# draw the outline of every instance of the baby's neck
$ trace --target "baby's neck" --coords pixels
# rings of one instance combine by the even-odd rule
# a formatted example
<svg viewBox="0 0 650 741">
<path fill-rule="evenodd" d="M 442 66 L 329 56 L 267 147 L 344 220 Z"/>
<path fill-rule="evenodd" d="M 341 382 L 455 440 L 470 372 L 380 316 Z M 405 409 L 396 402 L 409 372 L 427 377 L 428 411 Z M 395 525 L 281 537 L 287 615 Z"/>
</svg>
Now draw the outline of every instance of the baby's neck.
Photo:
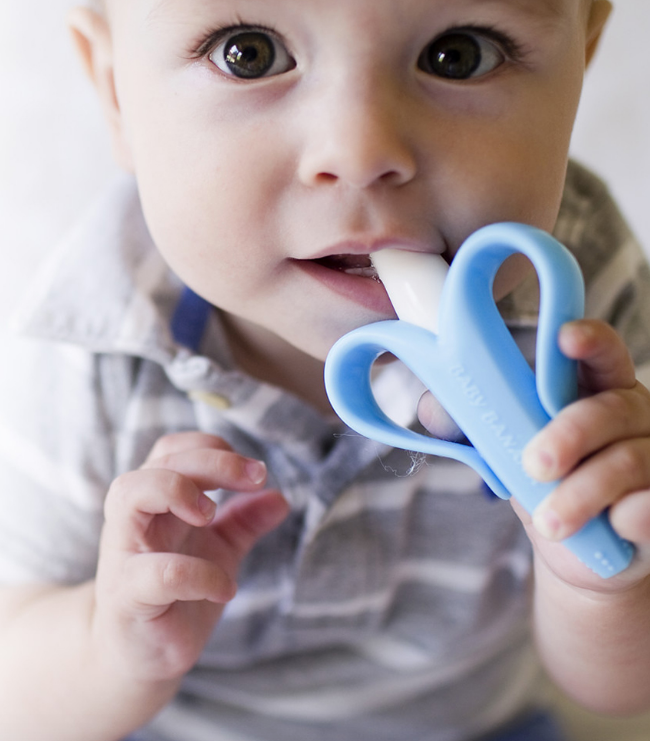
<svg viewBox="0 0 650 741">
<path fill-rule="evenodd" d="M 308 355 L 271 332 L 257 325 L 235 316 L 223 313 L 223 322 L 233 358 L 240 369 L 259 380 L 279 387 L 294 394 L 326 414 L 333 413 L 324 388 L 323 373 L 324 363 Z"/>
</svg>

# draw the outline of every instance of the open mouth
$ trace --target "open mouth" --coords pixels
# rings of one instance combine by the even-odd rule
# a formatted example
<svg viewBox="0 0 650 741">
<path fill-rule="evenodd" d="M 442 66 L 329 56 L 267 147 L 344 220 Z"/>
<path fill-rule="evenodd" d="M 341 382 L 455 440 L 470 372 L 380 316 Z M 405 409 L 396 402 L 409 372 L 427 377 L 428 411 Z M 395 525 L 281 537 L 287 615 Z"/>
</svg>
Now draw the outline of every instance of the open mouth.
<svg viewBox="0 0 650 741">
<path fill-rule="evenodd" d="M 381 282 L 374 267 L 368 255 L 359 254 L 355 255 L 351 254 L 340 254 L 336 255 L 330 255 L 326 257 L 314 260 L 314 262 L 326 268 L 348 274 L 371 279 Z"/>
<path fill-rule="evenodd" d="M 297 266 L 329 293 L 333 293 L 372 312 L 379 318 L 384 318 L 394 315 L 389 297 L 372 263 L 368 251 L 334 253 L 310 259 L 296 260 Z"/>
</svg>

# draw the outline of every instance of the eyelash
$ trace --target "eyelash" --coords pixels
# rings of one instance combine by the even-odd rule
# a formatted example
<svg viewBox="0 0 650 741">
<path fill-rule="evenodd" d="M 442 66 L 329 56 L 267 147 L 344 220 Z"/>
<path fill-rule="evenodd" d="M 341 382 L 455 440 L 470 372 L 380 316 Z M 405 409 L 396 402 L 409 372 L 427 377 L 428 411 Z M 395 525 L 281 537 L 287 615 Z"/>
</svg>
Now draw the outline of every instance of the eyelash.
<svg viewBox="0 0 650 741">
<path fill-rule="evenodd" d="M 509 61 L 517 63 L 523 62 L 528 55 L 528 53 L 524 45 L 516 41 L 509 35 L 493 26 L 487 25 L 466 25 L 468 26 L 452 27 L 437 36 L 440 38 L 451 33 L 466 33 L 480 35 L 499 45 Z"/>
<path fill-rule="evenodd" d="M 523 63 L 528 55 L 526 48 L 511 37 L 494 26 L 486 25 L 468 25 L 466 26 L 453 26 L 437 35 L 434 40 L 452 33 L 466 33 L 480 35 L 497 44 L 503 51 L 509 61 L 515 63 Z M 274 28 L 261 24 L 252 24 L 241 21 L 227 26 L 221 26 L 206 32 L 192 45 L 189 57 L 194 60 L 204 59 L 228 34 L 255 30 L 267 33 L 283 42 L 282 36 Z"/>
<path fill-rule="evenodd" d="M 192 50 L 189 56 L 193 59 L 201 59 L 207 56 L 218 44 L 221 41 L 230 34 L 240 33 L 250 31 L 260 31 L 266 33 L 283 42 L 282 36 L 270 26 L 241 22 L 225 26 L 219 27 L 203 34 L 196 43 L 192 45 Z"/>
</svg>

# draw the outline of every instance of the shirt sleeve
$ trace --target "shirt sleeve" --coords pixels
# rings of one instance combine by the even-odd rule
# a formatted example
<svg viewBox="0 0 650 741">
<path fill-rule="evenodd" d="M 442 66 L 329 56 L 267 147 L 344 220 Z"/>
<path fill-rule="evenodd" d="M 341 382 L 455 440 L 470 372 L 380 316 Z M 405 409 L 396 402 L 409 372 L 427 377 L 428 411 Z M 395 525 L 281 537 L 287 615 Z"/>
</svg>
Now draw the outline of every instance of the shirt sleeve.
<svg viewBox="0 0 650 741">
<path fill-rule="evenodd" d="M 93 576 L 96 568 L 99 536 L 103 520 L 103 501 L 113 476 L 112 427 L 101 388 L 104 383 L 97 369 L 97 359 L 79 348 L 47 342 L 4 337 L 5 352 L 0 377 L 0 585 L 23 584 L 32 582 L 79 583 Z"/>
<path fill-rule="evenodd" d="M 599 318 L 611 324 L 623 338 L 632 356 L 640 379 L 650 382 L 650 272 L 646 254 L 633 234 L 606 186 L 590 172 L 575 163 L 570 164 L 564 198 L 554 235 L 573 252 L 579 262 L 585 279 L 586 295 L 586 313 L 588 317 Z"/>
</svg>

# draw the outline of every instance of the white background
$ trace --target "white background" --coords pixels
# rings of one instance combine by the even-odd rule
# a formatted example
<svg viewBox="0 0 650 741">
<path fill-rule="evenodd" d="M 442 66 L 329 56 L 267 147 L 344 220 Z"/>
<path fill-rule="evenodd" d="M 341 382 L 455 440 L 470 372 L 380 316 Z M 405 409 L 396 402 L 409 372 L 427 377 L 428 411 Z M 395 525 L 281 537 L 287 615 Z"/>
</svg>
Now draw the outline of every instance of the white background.
<svg viewBox="0 0 650 741">
<path fill-rule="evenodd" d="M 0 272 L 0 327 L 36 263 L 94 197 L 115 171 L 110 159 L 104 127 L 96 101 L 75 60 L 64 25 L 66 10 L 74 4 L 71 0 L 0 0 L 0 246 L 3 263 Z M 650 0 L 619 0 L 607 34 L 588 76 L 573 143 L 573 154 L 605 177 L 645 248 L 650 251 L 650 65 L 647 51 L 650 35 Z M 571 709 L 567 716 L 574 732 L 587 741 L 647 741 L 650 737 L 650 722 L 604 722 Z"/>
</svg>

